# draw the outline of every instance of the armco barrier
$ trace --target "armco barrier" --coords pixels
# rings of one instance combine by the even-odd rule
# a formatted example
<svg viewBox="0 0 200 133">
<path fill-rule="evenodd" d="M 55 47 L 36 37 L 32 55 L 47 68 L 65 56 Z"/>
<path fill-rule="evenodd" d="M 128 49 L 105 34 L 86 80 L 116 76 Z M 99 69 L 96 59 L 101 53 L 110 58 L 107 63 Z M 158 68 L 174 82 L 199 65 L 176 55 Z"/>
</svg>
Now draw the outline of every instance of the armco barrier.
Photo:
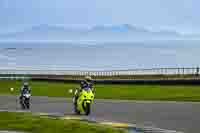
<svg viewBox="0 0 200 133">
<path fill-rule="evenodd" d="M 200 79 L 154 79 L 150 80 L 146 79 L 148 80 L 140 79 L 142 80 L 138 79 L 134 80 L 133 79 L 131 80 L 94 80 L 95 83 L 106 84 L 155 84 L 172 85 L 184 84 L 193 85 L 200 85 Z M 71 79 L 57 78 L 59 79 L 55 78 L 33 78 L 30 80 L 45 81 L 50 81 L 63 82 L 76 83 L 80 83 L 81 81 L 81 79 Z"/>
<path fill-rule="evenodd" d="M 172 78 L 168 79 L 164 78 L 166 79 L 108 79 L 104 80 L 98 79 L 99 80 L 94 80 L 95 83 L 104 84 L 161 84 L 172 85 L 170 84 L 176 85 L 181 84 L 196 85 L 200 85 L 200 78 Z M 28 76 L 24 77 L 20 76 L 16 77 L 14 76 L 12 77 L 0 77 L 1 80 L 26 80 L 43 81 L 48 81 L 72 83 L 80 83 L 82 79 L 80 78 L 74 79 L 59 77 L 34 77 Z"/>
</svg>

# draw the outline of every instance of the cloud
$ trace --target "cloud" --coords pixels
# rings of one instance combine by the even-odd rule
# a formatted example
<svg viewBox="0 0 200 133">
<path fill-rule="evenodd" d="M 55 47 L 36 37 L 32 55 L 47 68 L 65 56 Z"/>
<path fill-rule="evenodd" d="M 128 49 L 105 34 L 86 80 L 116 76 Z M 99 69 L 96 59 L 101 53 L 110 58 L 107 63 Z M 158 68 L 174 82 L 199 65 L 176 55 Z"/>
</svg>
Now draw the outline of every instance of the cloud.
<svg viewBox="0 0 200 133">
<path fill-rule="evenodd" d="M 2 54 L 0 54 L 0 59 L 8 59 L 8 56 L 6 56 Z"/>
<path fill-rule="evenodd" d="M 0 60 L 5 60 L 14 61 L 17 60 L 13 57 L 11 57 L 1 54 L 0 54 Z"/>
<path fill-rule="evenodd" d="M 199 24 L 200 22 L 200 17 L 199 10 L 200 1 L 196 0 L 148 0 L 150 1 L 144 0 L 117 0 L 86 0 L 82 1 L 78 0 L 61 0 L 57 1 L 43 0 L 19 0 L 4 0 L 0 0 L 0 18 L 4 18 L 0 22 L 0 28 L 7 26 L 8 27 L 14 27 L 17 25 L 40 24 L 44 23 L 49 24 L 82 25 L 110 24 L 129 23 L 135 25 L 152 27 L 159 28 L 163 26 L 183 28 L 196 30 L 200 28 Z"/>
</svg>

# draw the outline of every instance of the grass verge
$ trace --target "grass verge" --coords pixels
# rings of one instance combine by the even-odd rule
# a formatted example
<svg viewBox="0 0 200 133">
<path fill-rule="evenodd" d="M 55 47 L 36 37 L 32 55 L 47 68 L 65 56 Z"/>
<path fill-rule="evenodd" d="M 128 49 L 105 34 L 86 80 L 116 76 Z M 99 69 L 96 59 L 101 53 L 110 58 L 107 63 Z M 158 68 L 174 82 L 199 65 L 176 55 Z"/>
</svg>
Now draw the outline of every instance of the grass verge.
<svg viewBox="0 0 200 133">
<path fill-rule="evenodd" d="M 96 98 L 101 99 L 112 99 L 133 100 L 155 100 L 174 101 L 200 101 L 200 86 L 186 85 L 135 85 L 125 84 L 121 85 L 109 84 L 97 84 L 96 86 L 95 84 L 96 92 Z M 36 96 L 40 96 L 61 97 L 68 97 L 72 96 L 68 93 L 69 88 L 70 89 L 79 87 L 79 84 L 71 83 L 56 82 L 36 81 L 30 81 L 30 83 L 32 90 L 32 95 Z M 0 94 L 19 94 L 19 89 L 21 85 L 21 81 L 10 81 L 0 80 Z M 12 87 L 16 89 L 12 92 L 10 90 L 11 86 Z"/>
<path fill-rule="evenodd" d="M 33 115 L 30 113 L 20 113 L 0 112 L 0 130 L 6 130 L 23 131 L 33 133 L 84 133 L 82 132 L 89 133 L 123 133 L 126 131 L 115 129 L 114 129 L 110 127 L 99 125 L 83 122 L 72 120 L 71 120 L 51 119 L 34 115 Z"/>
</svg>

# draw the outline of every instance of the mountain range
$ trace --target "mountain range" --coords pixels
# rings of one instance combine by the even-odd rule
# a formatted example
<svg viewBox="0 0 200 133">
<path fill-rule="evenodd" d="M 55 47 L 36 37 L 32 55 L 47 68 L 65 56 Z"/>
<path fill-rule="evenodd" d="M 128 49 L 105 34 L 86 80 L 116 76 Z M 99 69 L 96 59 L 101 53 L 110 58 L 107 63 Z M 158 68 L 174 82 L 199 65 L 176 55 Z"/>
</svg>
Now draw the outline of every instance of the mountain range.
<svg viewBox="0 0 200 133">
<path fill-rule="evenodd" d="M 73 41 L 71 40 L 86 41 L 90 40 L 99 41 L 122 41 L 126 40 L 130 41 L 139 40 L 145 40 L 152 39 L 150 40 L 171 39 L 175 39 L 179 38 L 188 37 L 184 35 L 175 31 L 162 30 L 160 31 L 152 31 L 146 28 L 134 26 L 127 24 L 123 24 L 121 25 L 113 25 L 109 26 L 105 25 L 101 26 L 94 26 L 90 28 L 73 28 L 61 26 L 51 25 L 38 25 L 25 29 L 21 31 L 14 32 L 2 34 L 0 34 L 0 40 L 35 40 L 33 41 L 42 40 L 49 41 L 53 40 L 60 41 L 67 41 L 65 40 Z"/>
</svg>

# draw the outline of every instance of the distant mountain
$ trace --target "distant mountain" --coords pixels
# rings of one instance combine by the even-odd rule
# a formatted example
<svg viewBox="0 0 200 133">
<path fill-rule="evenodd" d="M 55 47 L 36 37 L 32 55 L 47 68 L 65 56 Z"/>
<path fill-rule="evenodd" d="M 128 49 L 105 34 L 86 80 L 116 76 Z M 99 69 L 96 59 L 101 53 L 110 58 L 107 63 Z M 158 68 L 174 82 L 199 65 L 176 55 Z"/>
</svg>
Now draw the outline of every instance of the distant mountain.
<svg viewBox="0 0 200 133">
<path fill-rule="evenodd" d="M 48 40 L 62 40 L 78 40 L 82 41 L 89 40 L 97 40 L 95 41 L 102 40 L 107 41 L 107 40 L 111 41 L 111 40 L 115 41 L 122 40 L 130 40 L 161 39 L 174 38 L 181 37 L 181 34 L 180 34 L 175 31 L 169 31 L 165 30 L 157 32 L 152 31 L 142 27 L 138 27 L 127 24 L 123 24 L 124 25 L 99 26 L 95 26 L 89 29 L 84 29 L 64 27 L 60 26 L 48 25 L 37 25 L 22 31 L 14 32 L 15 33 L 1 34 L 0 36 L 0 40 Z"/>
</svg>

